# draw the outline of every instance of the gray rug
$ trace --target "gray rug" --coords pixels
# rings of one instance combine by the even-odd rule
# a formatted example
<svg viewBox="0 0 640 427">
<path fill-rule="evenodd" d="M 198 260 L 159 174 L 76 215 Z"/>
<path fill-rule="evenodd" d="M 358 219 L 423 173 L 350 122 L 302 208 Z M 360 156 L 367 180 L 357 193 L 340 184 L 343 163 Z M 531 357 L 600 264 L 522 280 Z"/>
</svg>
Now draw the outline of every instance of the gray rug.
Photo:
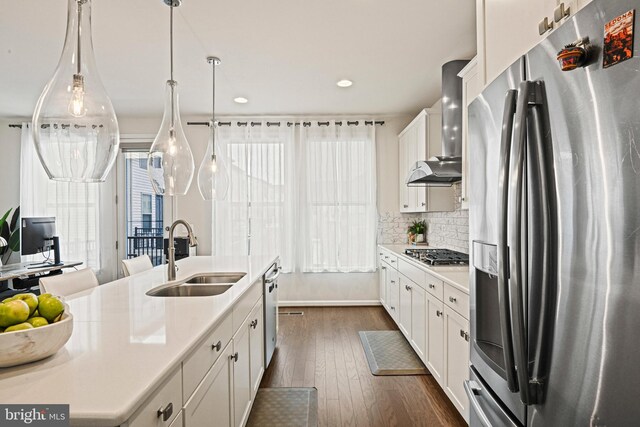
<svg viewBox="0 0 640 427">
<path fill-rule="evenodd" d="M 260 388 L 257 393 L 256 398 L 247 423 L 247 427 L 251 427 L 258 426 L 262 427 L 273 426 L 302 427 L 316 427 L 318 424 L 318 400 L 316 388 Z"/>
<path fill-rule="evenodd" d="M 370 369 L 373 375 L 424 375 L 429 374 L 429 372 L 400 331 L 360 331 L 359 335 L 362 342 Z"/>
</svg>

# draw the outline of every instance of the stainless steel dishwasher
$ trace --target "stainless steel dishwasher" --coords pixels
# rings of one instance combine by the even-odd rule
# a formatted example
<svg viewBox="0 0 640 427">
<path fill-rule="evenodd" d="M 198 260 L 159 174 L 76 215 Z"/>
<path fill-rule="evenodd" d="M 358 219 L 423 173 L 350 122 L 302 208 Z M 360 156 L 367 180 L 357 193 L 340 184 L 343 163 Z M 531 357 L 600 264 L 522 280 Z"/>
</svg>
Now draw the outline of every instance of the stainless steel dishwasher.
<svg viewBox="0 0 640 427">
<path fill-rule="evenodd" d="M 265 344 L 265 370 L 269 365 L 277 344 L 278 301 L 278 278 L 280 274 L 281 268 L 278 261 L 271 266 L 265 275 L 263 280 L 264 286 L 264 310 Z"/>
</svg>

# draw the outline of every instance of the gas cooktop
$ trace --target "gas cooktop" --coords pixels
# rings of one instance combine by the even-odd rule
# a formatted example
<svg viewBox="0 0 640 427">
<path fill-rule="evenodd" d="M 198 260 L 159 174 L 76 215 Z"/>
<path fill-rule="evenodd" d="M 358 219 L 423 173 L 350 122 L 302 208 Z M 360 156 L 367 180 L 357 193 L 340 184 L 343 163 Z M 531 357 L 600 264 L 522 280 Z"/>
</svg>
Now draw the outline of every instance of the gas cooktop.
<svg viewBox="0 0 640 427">
<path fill-rule="evenodd" d="M 446 249 L 435 249 L 419 248 L 413 249 L 406 249 L 405 254 L 422 262 L 431 266 L 456 265 L 468 265 L 469 261 L 468 255 L 463 253 Z"/>
</svg>

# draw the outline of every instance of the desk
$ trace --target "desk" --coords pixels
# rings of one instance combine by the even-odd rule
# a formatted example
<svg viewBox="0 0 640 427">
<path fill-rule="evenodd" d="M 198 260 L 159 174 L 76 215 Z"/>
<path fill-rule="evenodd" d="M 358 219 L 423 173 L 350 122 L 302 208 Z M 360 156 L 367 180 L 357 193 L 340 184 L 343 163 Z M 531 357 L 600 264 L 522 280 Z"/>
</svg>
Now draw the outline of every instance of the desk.
<svg viewBox="0 0 640 427">
<path fill-rule="evenodd" d="M 70 268 L 82 265 L 84 263 L 77 261 L 68 261 L 58 265 L 40 265 L 36 268 L 28 268 L 37 263 L 31 262 L 21 263 L 15 264 L 11 264 L 0 267 L 0 281 L 10 281 L 9 286 L 10 289 L 14 289 L 13 284 L 13 279 L 34 279 L 37 286 L 37 279 L 41 276 L 45 276 L 53 272 L 58 272 L 63 269 Z M 31 288 L 36 285 L 31 286 L 26 287 Z"/>
</svg>

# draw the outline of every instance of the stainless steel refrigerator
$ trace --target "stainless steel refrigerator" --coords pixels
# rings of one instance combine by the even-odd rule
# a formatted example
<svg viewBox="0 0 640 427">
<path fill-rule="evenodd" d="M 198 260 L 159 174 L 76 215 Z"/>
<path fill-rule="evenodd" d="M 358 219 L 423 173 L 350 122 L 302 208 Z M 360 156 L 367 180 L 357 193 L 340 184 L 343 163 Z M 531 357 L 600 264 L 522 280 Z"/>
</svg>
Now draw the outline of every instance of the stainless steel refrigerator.
<svg viewBox="0 0 640 427">
<path fill-rule="evenodd" d="M 594 0 L 493 81 L 469 107 L 471 283 L 471 329 L 470 380 L 464 384 L 470 400 L 470 422 L 472 426 L 623 426 L 640 424 L 640 165 L 640 41 L 630 31 L 628 12 L 640 7 L 640 0 Z M 575 69 L 562 72 L 559 51 L 566 67 Z"/>
</svg>

